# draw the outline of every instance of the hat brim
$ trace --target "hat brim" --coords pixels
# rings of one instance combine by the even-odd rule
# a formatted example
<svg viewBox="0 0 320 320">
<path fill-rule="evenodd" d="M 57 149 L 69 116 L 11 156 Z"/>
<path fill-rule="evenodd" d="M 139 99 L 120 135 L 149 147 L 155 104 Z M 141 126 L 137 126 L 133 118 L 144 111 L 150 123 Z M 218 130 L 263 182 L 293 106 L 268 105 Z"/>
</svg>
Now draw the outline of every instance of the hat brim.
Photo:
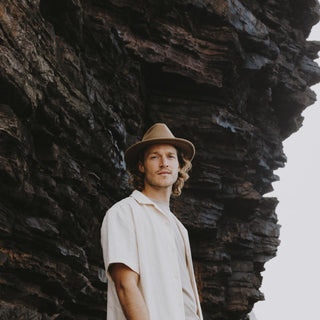
<svg viewBox="0 0 320 320">
<path fill-rule="evenodd" d="M 149 146 L 157 144 L 169 144 L 174 146 L 180 149 L 184 153 L 184 157 L 188 160 L 192 160 L 195 154 L 195 148 L 193 144 L 189 141 L 185 139 L 179 138 L 162 138 L 158 139 L 151 139 L 146 141 L 142 141 L 138 142 L 127 149 L 125 153 L 125 160 L 126 164 L 129 169 L 133 167 L 137 164 L 138 160 L 138 155 L 140 151 Z"/>
</svg>

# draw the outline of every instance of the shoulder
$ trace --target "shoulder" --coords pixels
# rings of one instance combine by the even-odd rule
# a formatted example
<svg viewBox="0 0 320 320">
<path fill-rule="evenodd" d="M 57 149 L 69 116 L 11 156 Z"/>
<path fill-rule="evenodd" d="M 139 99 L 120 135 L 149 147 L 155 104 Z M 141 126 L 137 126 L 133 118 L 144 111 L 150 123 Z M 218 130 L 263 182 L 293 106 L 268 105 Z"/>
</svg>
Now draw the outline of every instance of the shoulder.
<svg viewBox="0 0 320 320">
<path fill-rule="evenodd" d="M 129 196 L 117 202 L 113 205 L 107 210 L 107 214 L 109 212 L 114 212 L 120 210 L 122 210 L 128 208 L 133 205 L 132 200 L 133 200 L 131 196 Z"/>
<path fill-rule="evenodd" d="M 104 223 L 106 220 L 113 219 L 120 219 L 122 220 L 131 219 L 137 210 L 137 202 L 131 195 L 117 202 L 108 209 L 104 217 Z"/>
<path fill-rule="evenodd" d="M 132 203 L 132 199 L 129 198 L 131 197 L 127 197 L 115 203 L 113 206 L 108 209 L 103 219 L 101 227 L 101 232 L 104 232 L 115 226 L 124 225 L 128 226 L 133 224 L 132 208 L 133 204 Z"/>
<path fill-rule="evenodd" d="M 117 215 L 126 215 L 132 211 L 133 201 L 132 201 L 133 199 L 129 196 L 117 202 L 108 209 L 105 215 L 105 220 L 106 218 L 107 217 Z"/>
</svg>

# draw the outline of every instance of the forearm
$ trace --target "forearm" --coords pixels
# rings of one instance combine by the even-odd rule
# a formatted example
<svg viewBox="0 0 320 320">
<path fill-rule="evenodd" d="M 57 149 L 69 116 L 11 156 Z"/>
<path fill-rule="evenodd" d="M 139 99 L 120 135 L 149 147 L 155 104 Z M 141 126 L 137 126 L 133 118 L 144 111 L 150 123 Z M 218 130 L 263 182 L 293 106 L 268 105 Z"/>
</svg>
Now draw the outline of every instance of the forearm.
<svg viewBox="0 0 320 320">
<path fill-rule="evenodd" d="M 121 287 L 117 288 L 117 293 L 123 310 L 127 320 L 150 320 L 147 308 L 143 297 L 139 289 L 136 285 L 129 285 L 131 286 Z"/>
</svg>

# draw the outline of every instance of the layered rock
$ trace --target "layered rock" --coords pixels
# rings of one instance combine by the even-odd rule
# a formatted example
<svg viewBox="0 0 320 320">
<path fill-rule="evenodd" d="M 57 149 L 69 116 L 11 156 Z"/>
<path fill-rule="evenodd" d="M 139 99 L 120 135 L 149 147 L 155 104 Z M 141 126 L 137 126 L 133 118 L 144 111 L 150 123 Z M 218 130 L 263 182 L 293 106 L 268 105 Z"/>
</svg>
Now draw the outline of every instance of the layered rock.
<svg viewBox="0 0 320 320">
<path fill-rule="evenodd" d="M 305 41 L 311 28 L 319 19 L 319 6 L 317 0 L 301 1 L 219 0 L 155 1 L 45 0 L 13 0 L 0 3 L 0 232 L 0 319 L 104 319 L 106 307 L 106 283 L 100 245 L 100 224 L 108 207 L 131 192 L 123 156 L 126 148 L 138 139 L 153 122 L 166 122 L 175 135 L 192 140 L 197 150 L 190 179 L 180 197 L 172 201 L 173 210 L 189 230 L 197 280 L 205 319 L 244 319 L 256 301 L 263 299 L 263 294 L 259 291 L 265 262 L 275 256 L 279 240 L 279 228 L 275 211 L 277 199 L 263 196 L 272 189 L 271 183 L 279 178 L 272 171 L 284 165 L 286 158 L 282 150 L 282 141 L 302 125 L 301 111 L 316 100 L 310 86 L 320 81 L 320 70 L 314 61 L 320 48 L 320 43 Z"/>
</svg>

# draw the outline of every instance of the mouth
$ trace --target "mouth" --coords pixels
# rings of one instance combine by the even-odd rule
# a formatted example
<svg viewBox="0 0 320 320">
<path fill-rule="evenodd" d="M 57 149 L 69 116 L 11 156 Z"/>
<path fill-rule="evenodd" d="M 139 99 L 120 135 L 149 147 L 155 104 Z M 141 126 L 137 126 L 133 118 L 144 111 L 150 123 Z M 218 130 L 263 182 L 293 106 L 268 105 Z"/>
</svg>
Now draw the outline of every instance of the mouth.
<svg viewBox="0 0 320 320">
<path fill-rule="evenodd" d="M 157 174 L 161 175 L 165 175 L 172 174 L 168 171 L 162 171 Z"/>
</svg>

